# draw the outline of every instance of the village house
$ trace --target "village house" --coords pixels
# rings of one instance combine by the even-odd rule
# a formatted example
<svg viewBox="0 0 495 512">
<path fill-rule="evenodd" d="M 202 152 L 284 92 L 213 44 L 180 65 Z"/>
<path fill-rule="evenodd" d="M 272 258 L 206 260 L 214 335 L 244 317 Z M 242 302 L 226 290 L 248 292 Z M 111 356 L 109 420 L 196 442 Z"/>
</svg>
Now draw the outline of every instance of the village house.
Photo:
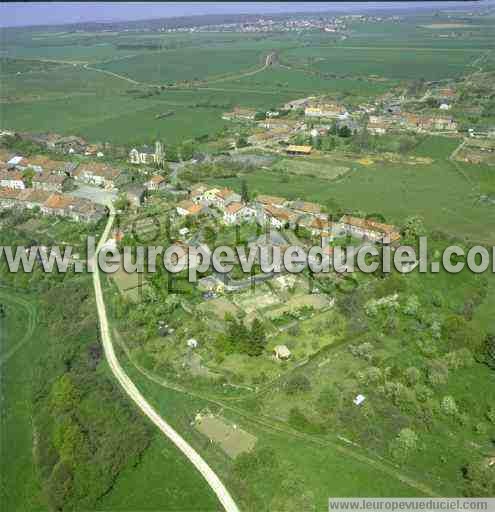
<svg viewBox="0 0 495 512">
<path fill-rule="evenodd" d="M 108 190 L 111 190 L 115 188 L 115 181 L 120 174 L 120 171 L 105 164 L 90 162 L 92 163 L 82 164 L 74 173 L 75 180 L 89 184 L 100 186 Z"/>
<path fill-rule="evenodd" d="M 382 135 L 386 133 L 388 128 L 388 126 L 386 123 L 379 121 L 372 122 L 370 121 L 367 126 L 367 129 L 370 134 L 377 135 Z"/>
<path fill-rule="evenodd" d="M 59 138 L 53 142 L 53 148 L 57 151 L 67 154 L 83 154 L 85 151 L 88 144 L 83 138 L 74 136 L 68 136 Z"/>
<path fill-rule="evenodd" d="M 67 176 L 63 175 L 44 173 L 37 175 L 32 178 L 32 185 L 33 189 L 38 190 L 43 190 L 49 192 L 57 192 L 62 193 L 64 184 L 67 180 Z"/>
<path fill-rule="evenodd" d="M 27 169 L 28 161 L 26 158 L 20 155 L 16 155 L 12 157 L 6 162 L 7 169 L 16 169 L 20 171 L 23 171 Z"/>
<path fill-rule="evenodd" d="M 326 236 L 330 237 L 333 235 L 334 229 L 335 224 L 329 221 L 327 218 L 317 217 L 312 219 L 308 227 L 310 229 L 312 236 Z"/>
<path fill-rule="evenodd" d="M 290 351 L 286 345 L 278 345 L 274 347 L 273 352 L 275 359 L 282 361 L 290 359 L 291 355 Z"/>
<path fill-rule="evenodd" d="M 291 220 L 291 212 L 290 212 L 284 208 L 280 208 L 270 205 L 265 205 L 263 209 L 262 222 L 264 223 L 268 222 L 269 224 L 277 229 L 287 226 Z M 259 216 L 258 219 L 259 222 Z"/>
<path fill-rule="evenodd" d="M 433 119 L 433 125 L 434 129 L 441 131 L 457 131 L 457 123 L 451 118 L 444 118 L 438 117 Z"/>
<path fill-rule="evenodd" d="M 37 208 L 41 208 L 50 196 L 51 194 L 48 192 L 40 190 L 29 189 L 25 189 L 19 193 L 17 198 L 18 204 L 21 208 L 32 209 Z"/>
<path fill-rule="evenodd" d="M 285 104 L 283 108 L 285 109 L 283 110 L 301 110 L 305 108 L 311 101 L 315 100 L 316 97 L 312 96 L 311 97 L 303 98 L 294 100 Z"/>
<path fill-rule="evenodd" d="M 6 188 L 0 188 L 0 209 L 9 209 L 14 207 L 18 204 L 17 200 L 20 192 L 18 189 Z"/>
<path fill-rule="evenodd" d="M 332 103 L 324 103 L 314 106 L 310 106 L 306 107 L 304 113 L 306 117 L 327 118 L 337 118 L 345 112 L 345 108 L 340 105 Z"/>
<path fill-rule="evenodd" d="M 344 215 L 340 221 L 344 231 L 348 234 L 357 238 L 365 239 L 376 242 L 381 242 L 387 237 L 391 242 L 397 242 L 400 238 L 400 232 L 398 228 L 392 225 L 377 222 L 372 220 L 345 215 Z"/>
<path fill-rule="evenodd" d="M 90 200 L 82 198 L 74 198 L 74 202 L 71 206 L 70 215 L 73 220 L 85 222 L 96 222 L 105 216 L 106 212 L 105 207 L 99 204 L 91 202 Z"/>
<path fill-rule="evenodd" d="M 224 211 L 224 215 L 223 219 L 226 224 L 235 224 L 249 221 L 254 219 L 256 215 L 256 210 L 253 208 L 240 202 L 233 202 L 227 206 Z"/>
<path fill-rule="evenodd" d="M 194 203 L 190 200 L 183 200 L 177 204 L 176 209 L 177 213 L 181 216 L 197 216 L 202 214 L 207 213 L 208 209 L 205 205 Z"/>
<path fill-rule="evenodd" d="M 52 193 L 48 198 L 43 204 L 41 208 L 42 213 L 49 215 L 66 216 L 69 212 L 69 208 L 72 203 L 72 197 L 70 196 L 57 193 Z"/>
<path fill-rule="evenodd" d="M 2 169 L 0 172 L 0 187 L 5 188 L 11 189 L 22 190 L 26 188 L 23 177 L 21 173 L 17 171 L 8 171 Z"/>
<path fill-rule="evenodd" d="M 149 180 L 144 183 L 146 190 L 151 191 L 156 191 L 163 190 L 166 186 L 167 180 L 163 176 L 155 175 L 156 176 L 152 176 Z"/>
<path fill-rule="evenodd" d="M 213 189 L 208 189 L 201 193 L 199 189 L 194 191 L 195 202 L 204 204 L 210 206 L 214 206 L 220 209 L 223 209 L 230 204 L 234 202 L 241 202 L 241 196 L 235 192 L 230 189 L 226 188 L 222 189 L 212 188 Z"/>
<path fill-rule="evenodd" d="M 316 203 L 299 200 L 289 202 L 289 206 L 295 213 L 302 214 L 317 215 L 321 213 L 321 205 Z"/>
<path fill-rule="evenodd" d="M 189 196 L 191 200 L 195 203 L 205 202 L 205 197 L 204 195 L 208 188 L 207 186 L 201 183 L 196 183 L 193 187 L 190 192 Z"/>
<path fill-rule="evenodd" d="M 281 208 L 287 203 L 287 199 L 286 199 L 282 197 L 266 195 L 258 195 L 256 198 L 256 203 L 262 207 L 269 205 L 274 207 Z"/>
<path fill-rule="evenodd" d="M 307 145 L 289 145 L 285 150 L 288 155 L 297 156 L 301 156 L 301 155 L 305 156 L 310 155 L 312 151 L 312 147 Z"/>
</svg>

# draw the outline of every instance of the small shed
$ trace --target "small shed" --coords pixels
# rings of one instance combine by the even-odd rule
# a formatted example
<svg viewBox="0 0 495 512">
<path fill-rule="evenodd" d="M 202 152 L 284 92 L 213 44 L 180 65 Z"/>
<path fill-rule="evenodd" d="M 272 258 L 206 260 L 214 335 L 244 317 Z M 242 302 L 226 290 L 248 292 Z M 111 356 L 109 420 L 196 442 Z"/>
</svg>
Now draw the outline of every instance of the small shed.
<svg viewBox="0 0 495 512">
<path fill-rule="evenodd" d="M 191 349 L 194 349 L 198 347 L 198 342 L 196 339 L 192 338 L 191 338 L 186 341 L 187 346 Z"/>
<path fill-rule="evenodd" d="M 281 360 L 287 360 L 291 357 L 291 353 L 287 346 L 285 345 L 278 345 L 274 347 L 273 352 L 276 359 Z"/>
<path fill-rule="evenodd" d="M 365 395 L 359 394 L 354 398 L 353 403 L 356 405 L 360 406 L 366 399 Z"/>
</svg>

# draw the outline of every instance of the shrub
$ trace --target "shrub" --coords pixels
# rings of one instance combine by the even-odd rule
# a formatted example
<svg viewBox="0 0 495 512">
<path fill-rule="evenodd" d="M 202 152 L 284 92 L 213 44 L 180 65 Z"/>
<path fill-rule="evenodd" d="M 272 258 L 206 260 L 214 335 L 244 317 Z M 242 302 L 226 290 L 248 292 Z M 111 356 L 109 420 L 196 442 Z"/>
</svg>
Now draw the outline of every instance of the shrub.
<svg viewBox="0 0 495 512">
<path fill-rule="evenodd" d="M 302 393 L 310 391 L 311 387 L 311 383 L 307 377 L 301 374 L 296 374 L 288 380 L 286 386 L 286 390 L 287 394 L 291 395 L 293 394 Z"/>
<path fill-rule="evenodd" d="M 458 414 L 458 408 L 454 398 L 449 395 L 442 398 L 440 406 L 441 406 L 441 410 L 446 414 L 450 416 L 454 416 L 454 415 Z"/>
</svg>

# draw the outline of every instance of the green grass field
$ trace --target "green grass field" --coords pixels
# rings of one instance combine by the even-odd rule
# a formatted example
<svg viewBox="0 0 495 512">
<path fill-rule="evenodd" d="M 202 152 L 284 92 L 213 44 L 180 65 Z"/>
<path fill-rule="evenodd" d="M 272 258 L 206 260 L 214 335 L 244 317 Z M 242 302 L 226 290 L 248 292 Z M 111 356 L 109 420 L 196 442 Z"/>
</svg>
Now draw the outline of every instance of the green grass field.
<svg viewBox="0 0 495 512">
<path fill-rule="evenodd" d="M 9 510 L 44 510 L 45 506 L 41 497 L 41 486 L 33 458 L 33 439 L 35 435 L 32 426 L 31 384 L 34 370 L 32 361 L 43 347 L 43 329 L 31 323 L 31 328 L 26 329 L 26 320 L 32 317 L 34 322 L 37 312 L 37 306 L 35 298 L 4 288 L 0 288 L 0 301 L 6 308 L 6 317 L 0 320 L 0 341 L 1 345 L 0 366 L 0 390 L 2 399 L 0 449 L 0 499 L 2 506 Z"/>
<path fill-rule="evenodd" d="M 450 50 L 432 49 L 384 48 L 379 49 L 357 46 L 355 47 L 303 47 L 282 52 L 282 57 L 285 62 L 331 75 L 368 76 L 373 75 L 396 79 L 414 79 L 423 78 L 427 80 L 436 80 L 449 77 L 458 77 L 469 71 L 469 64 L 483 53 L 481 51 L 465 50 L 454 51 Z"/>
</svg>

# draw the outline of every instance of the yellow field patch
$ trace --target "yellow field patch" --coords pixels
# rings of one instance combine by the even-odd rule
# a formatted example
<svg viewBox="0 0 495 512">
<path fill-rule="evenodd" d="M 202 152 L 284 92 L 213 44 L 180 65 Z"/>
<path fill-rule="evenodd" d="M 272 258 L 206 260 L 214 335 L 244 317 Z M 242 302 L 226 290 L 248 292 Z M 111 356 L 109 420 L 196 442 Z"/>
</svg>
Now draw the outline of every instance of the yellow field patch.
<svg viewBox="0 0 495 512">
<path fill-rule="evenodd" d="M 362 165 L 369 166 L 374 164 L 374 162 L 372 159 L 368 158 L 362 158 L 356 161 Z"/>
<path fill-rule="evenodd" d="M 218 443 L 222 449 L 229 457 L 234 458 L 242 453 L 251 451 L 255 446 L 257 439 L 255 436 L 237 426 L 228 422 L 223 418 L 211 415 L 198 415 L 196 419 L 195 428 L 200 432 L 209 438 L 213 442 Z"/>
</svg>

